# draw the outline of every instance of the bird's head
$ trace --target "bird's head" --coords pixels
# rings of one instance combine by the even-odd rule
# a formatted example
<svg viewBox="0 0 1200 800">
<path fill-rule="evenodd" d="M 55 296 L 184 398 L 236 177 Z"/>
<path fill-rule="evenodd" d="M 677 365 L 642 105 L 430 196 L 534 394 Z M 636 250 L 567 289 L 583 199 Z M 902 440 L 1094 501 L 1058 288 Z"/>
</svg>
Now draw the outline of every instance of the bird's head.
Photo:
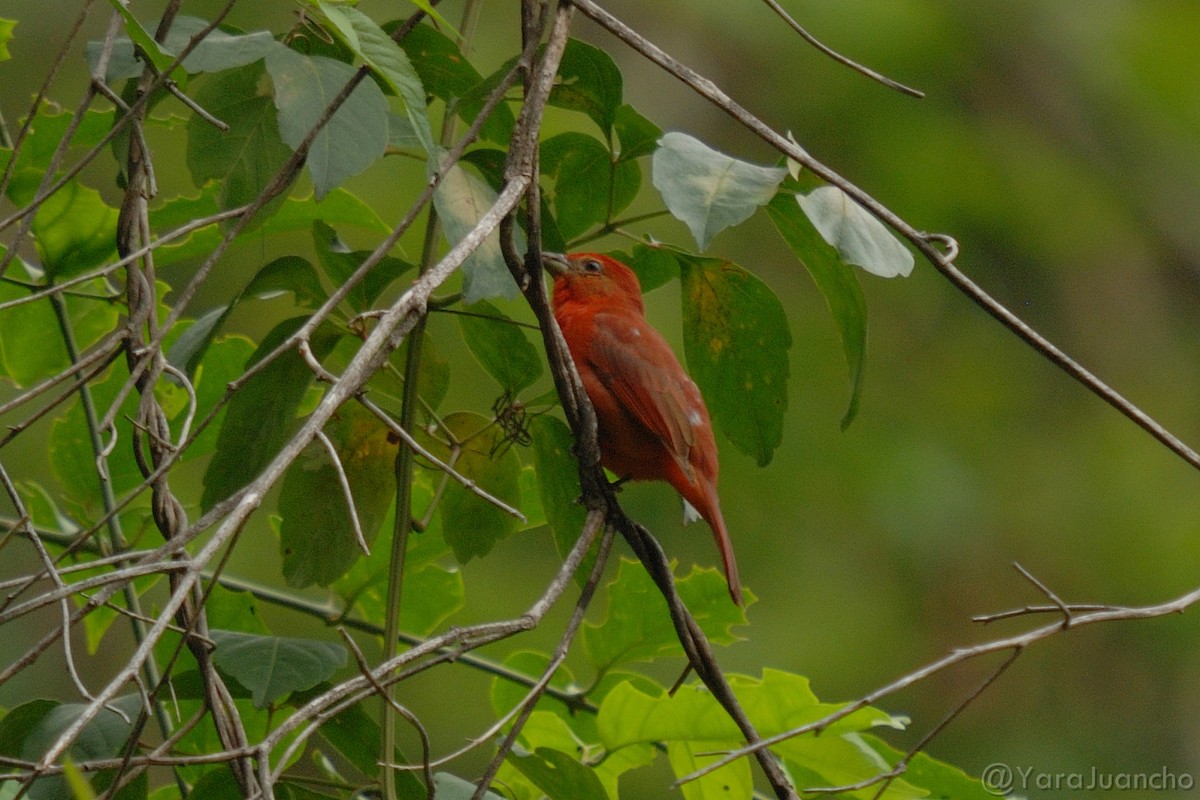
<svg viewBox="0 0 1200 800">
<path fill-rule="evenodd" d="M 608 256 L 595 253 L 543 253 L 542 264 L 554 277 L 554 304 L 556 309 L 571 302 L 578 302 L 594 305 L 614 304 L 634 308 L 641 314 L 643 307 L 640 285 L 634 272 L 626 265 Z"/>
</svg>

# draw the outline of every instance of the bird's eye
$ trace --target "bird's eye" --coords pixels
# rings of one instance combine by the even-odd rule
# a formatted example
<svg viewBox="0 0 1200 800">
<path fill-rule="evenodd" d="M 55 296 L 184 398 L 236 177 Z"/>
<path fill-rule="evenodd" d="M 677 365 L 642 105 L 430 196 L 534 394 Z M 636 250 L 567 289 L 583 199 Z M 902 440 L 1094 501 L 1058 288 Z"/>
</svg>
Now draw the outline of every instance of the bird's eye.
<svg viewBox="0 0 1200 800">
<path fill-rule="evenodd" d="M 597 259 L 588 259 L 582 262 L 582 267 L 585 272 L 592 273 L 600 273 L 603 269 L 602 265 Z"/>
</svg>

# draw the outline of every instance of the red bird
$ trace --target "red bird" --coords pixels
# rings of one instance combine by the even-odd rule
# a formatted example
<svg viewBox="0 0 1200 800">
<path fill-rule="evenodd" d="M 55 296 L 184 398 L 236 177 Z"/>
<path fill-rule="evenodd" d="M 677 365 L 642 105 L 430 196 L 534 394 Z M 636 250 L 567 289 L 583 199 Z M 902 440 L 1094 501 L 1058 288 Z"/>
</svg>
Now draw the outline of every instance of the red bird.
<svg viewBox="0 0 1200 800">
<path fill-rule="evenodd" d="M 717 491 L 718 459 L 710 417 L 698 387 L 689 377 L 662 335 L 646 321 L 639 283 L 635 274 L 625 265 L 609 257 L 594 253 L 544 254 L 543 264 L 554 276 L 553 310 L 597 415 L 601 463 L 621 479 L 667 481 L 712 529 L 722 559 L 731 598 L 740 606 L 743 602 L 735 556 L 719 506 Z"/>
</svg>

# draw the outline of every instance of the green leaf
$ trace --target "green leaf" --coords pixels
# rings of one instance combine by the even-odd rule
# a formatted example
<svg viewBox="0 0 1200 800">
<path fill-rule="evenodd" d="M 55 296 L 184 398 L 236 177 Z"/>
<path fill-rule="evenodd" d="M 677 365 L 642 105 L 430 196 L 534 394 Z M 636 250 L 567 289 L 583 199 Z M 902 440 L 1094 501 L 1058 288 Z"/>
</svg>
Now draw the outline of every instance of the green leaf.
<svg viewBox="0 0 1200 800">
<path fill-rule="evenodd" d="M 290 586 L 299 588 L 315 584 L 327 586 L 345 573 L 362 554 L 354 532 L 353 521 L 337 469 L 323 444 L 313 441 L 284 474 L 279 500 L 279 511 L 281 515 L 280 542 L 284 576 Z M 374 540 L 394 495 L 394 446 L 388 442 L 388 428 L 358 403 L 346 403 L 324 429 L 336 452 L 351 494 L 363 535 L 368 545 Z"/>
<path fill-rule="evenodd" d="M 49 302 L 45 300 L 18 305 L 0 312 L 0 326 L 4 327 L 0 340 L 0 372 L 19 387 L 29 386 L 68 367 L 70 363 L 57 318 Z M 86 349 L 115 328 L 118 318 L 118 308 L 114 305 L 77 296 L 65 296 L 65 300 L 69 320 L 79 349 Z M 0 283 L 0 302 L 7 302 L 27 296 L 30 290 L 8 283 Z M 105 282 L 97 280 L 79 286 L 84 291 L 106 294 L 112 290 Z M 14 278 L 23 278 L 20 266 L 12 265 L 7 274 Z"/>
<path fill-rule="evenodd" d="M 472 353 L 484 368 L 506 391 L 515 396 L 521 390 L 531 385 L 541 376 L 543 369 L 540 355 L 524 330 L 498 309 L 483 300 L 474 304 L 469 312 L 456 315 L 463 338 Z"/>
<path fill-rule="evenodd" d="M 18 21 L 4 18 L 0 18 L 0 61 L 11 60 L 11 54 L 7 45 L 14 39 L 13 31 Z"/>
<path fill-rule="evenodd" d="M 315 194 L 318 200 L 346 179 L 363 171 L 384 155 L 388 139 L 387 101 L 378 86 L 370 81 L 361 81 L 314 137 L 309 146 L 306 162 L 314 183 Z M 269 54 L 264 61 L 274 83 L 280 135 L 284 142 L 294 150 L 300 146 L 315 125 L 323 118 L 330 103 L 355 76 L 356 70 L 347 64 L 321 56 L 306 56 L 288 48 L 278 48 Z"/>
<path fill-rule="evenodd" d="M 483 81 L 483 77 L 466 58 L 453 40 L 430 25 L 416 25 L 399 42 L 414 66 L 426 91 L 450 105 L 465 123 L 472 124 L 484 106 L 484 94 L 474 91 Z M 502 104 L 496 107 L 481 129 L 481 138 L 492 142 L 507 143 L 511 138 L 515 117 L 507 105 Z M 384 30 L 390 33 L 398 23 L 385 25 Z"/>
<path fill-rule="evenodd" d="M 606 51 L 576 39 L 569 39 L 559 66 L 558 79 L 551 91 L 548 102 L 554 106 L 583 112 L 594 120 L 606 137 L 610 137 L 618 107 L 622 104 L 623 79 L 620 71 Z"/>
<path fill-rule="evenodd" d="M 222 132 L 197 116 L 193 116 L 187 127 L 187 163 L 195 185 L 201 187 L 210 180 L 219 183 L 218 204 L 221 209 L 235 208 L 255 200 L 291 155 L 291 150 L 280 138 L 277 113 L 272 99 L 258 93 L 258 84 L 264 72 L 264 65 L 260 62 L 208 76 L 195 98 L 197 103 L 229 125 L 229 131 Z M 260 218 L 267 217 L 284 202 L 284 196 L 278 196 L 260 211 Z"/>
<path fill-rule="evenodd" d="M 609 800 L 609 796 L 594 771 L 566 753 L 552 748 L 539 747 L 532 753 L 522 755 L 515 751 L 510 753 L 508 760 L 550 798 L 569 798 L 573 800 Z"/>
<path fill-rule="evenodd" d="M 230 630 L 266 636 L 270 631 L 259 615 L 257 599 L 248 591 L 234 591 L 215 583 L 210 586 L 205 606 L 207 621 L 211 628 Z"/>
<path fill-rule="evenodd" d="M 767 207 L 768 214 L 780 234 L 796 256 L 805 266 L 824 297 L 838 328 L 849 373 L 850 399 L 841 423 L 843 430 L 852 422 L 858 411 L 863 383 L 866 348 L 867 313 L 865 299 L 856 274 L 840 258 L 831 245 L 824 241 L 789 193 L 779 193 Z"/>
<path fill-rule="evenodd" d="M 350 5 L 319 0 L 318 5 L 339 37 L 403 100 L 406 113 L 416 135 L 431 158 L 437 150 L 426 111 L 425 90 L 406 53 L 369 17 Z"/>
<path fill-rule="evenodd" d="M 836 186 L 821 186 L 806 195 L 796 195 L 798 203 L 825 241 L 834 246 L 843 260 L 880 277 L 908 276 L 914 267 L 914 258 L 885 225 Z"/>
<path fill-rule="evenodd" d="M 640 188 L 641 170 L 633 161 L 614 162 L 608 148 L 593 137 L 578 132 L 567 132 L 553 137 L 542 144 L 542 173 L 555 177 L 554 201 L 556 222 L 562 235 L 568 239 L 578 236 L 593 226 L 607 221 L 631 202 Z"/>
<path fill-rule="evenodd" d="M 243 336 L 225 336 L 218 338 L 210 344 L 194 373 L 193 382 L 196 393 L 197 419 L 204 419 L 219 403 L 223 403 L 229 384 L 243 375 L 244 366 L 253 354 L 254 344 Z M 227 414 L 227 407 L 223 407 L 209 426 L 203 430 L 184 455 L 184 459 L 193 459 L 213 452 Z"/>
<path fill-rule="evenodd" d="M 519 476 L 521 463 L 512 447 L 505 446 L 503 431 L 486 417 L 468 412 L 456 412 L 445 417 L 441 426 L 429 433 L 440 438 L 450 434 L 452 440 L 461 444 L 461 452 L 453 464 L 456 471 L 470 479 L 491 495 L 511 505 L 516 505 L 520 498 Z M 459 563 L 465 563 L 474 557 L 488 554 L 497 541 L 516 531 L 517 519 L 469 490 L 456 480 L 450 480 L 447 484 L 440 507 L 444 536 Z M 436 442 L 435 453 L 447 460 L 451 455 L 444 443 Z"/>
<path fill-rule="evenodd" d="M 293 692 L 310 688 L 326 680 L 347 662 L 347 652 L 340 643 L 309 639 L 255 635 L 236 631 L 212 629 L 209 634 L 216 646 L 213 652 L 213 659 L 216 665 L 251 691 L 254 705 L 260 709 L 276 703 Z"/>
<path fill-rule="evenodd" d="M 14 708 L 0 720 L 0 755 L 12 758 L 37 761 L 70 725 L 74 723 L 89 705 L 84 703 L 60 704 L 53 700 L 35 699 Z M 74 762 L 114 758 L 124 753 L 132 729 L 127 719 L 135 719 L 142 707 L 138 695 L 125 695 L 115 699 L 86 726 L 65 755 Z M 77 800 L 62 775 L 38 778 L 31 786 L 28 796 L 34 800 Z M 116 800 L 133 800 L 146 795 L 147 780 L 144 774 L 116 794 Z M 117 774 L 117 770 L 107 770 L 90 775 L 93 789 L 101 793 L 110 786 Z"/>
<path fill-rule="evenodd" d="M 623 254 L 616 254 L 617 259 L 628 265 L 636 274 L 643 292 L 648 292 L 680 277 L 681 269 L 678 261 L 672 251 L 666 248 L 638 244 L 633 247 L 631 254 L 627 257 Z"/>
<path fill-rule="evenodd" d="M 267 264 L 257 272 L 250 282 L 229 304 L 211 309 L 180 334 L 168 352 L 168 362 L 192 376 L 214 337 L 238 303 L 247 298 L 270 297 L 283 292 L 292 292 L 298 305 L 315 309 L 326 296 L 314 269 L 309 262 L 296 256 L 282 256 Z"/>
<path fill-rule="evenodd" d="M 701 250 L 705 249 L 714 235 L 749 218 L 758 207 L 769 202 L 787 173 L 785 168 L 759 166 L 732 158 L 683 133 L 669 132 L 662 137 L 652 159 L 652 180 L 672 214 L 688 226 Z"/>
<path fill-rule="evenodd" d="M 648 695 L 628 682 L 616 686 L 602 701 L 597 722 L 602 741 L 608 750 L 617 750 L 626 746 L 667 743 L 669 757 L 676 776 L 682 776 L 712 761 L 716 756 L 713 752 L 738 746 L 741 742 L 740 731 L 707 691 L 691 684 L 680 687 L 673 696 L 661 692 L 656 696 Z M 750 766 L 745 758 L 685 786 L 685 797 L 749 797 L 751 783 Z"/>
<path fill-rule="evenodd" d="M 984 782 L 967 774 L 957 767 L 938 760 L 923 752 L 918 752 L 909 759 L 903 777 L 906 782 L 924 789 L 930 798 L 953 798 L 957 800 L 993 800 L 997 796 L 994 787 L 990 792 Z M 906 754 L 875 736 L 866 733 L 857 735 L 857 740 L 873 750 L 885 760 L 889 768 L 895 766 Z"/>
<path fill-rule="evenodd" d="M 95 454 L 86 416 L 81 402 L 74 402 L 52 423 L 47 443 L 52 467 L 58 480 L 62 499 L 73 505 L 73 511 L 87 518 L 102 512 L 103 506 Z M 108 457 L 106 465 L 111 488 L 118 496 L 138 485 L 142 478 L 130 447 L 116 447 Z M 119 391 L 129 376 L 124 364 L 118 362 L 99 380 L 91 384 L 92 399 L 96 408 L 107 409 L 115 402 Z M 116 417 L 122 437 L 131 431 L 119 421 L 136 419 L 138 401 L 135 393 L 125 398 Z"/>
<path fill-rule="evenodd" d="M 216 450 L 204 476 L 204 490 L 200 505 L 207 510 L 254 479 L 275 456 L 293 431 L 297 412 L 314 375 L 299 353 L 293 349 L 282 354 L 244 384 L 229 402 L 216 444 Z M 251 367 L 285 341 L 307 320 L 304 316 L 282 321 L 265 336 L 246 366 Z M 309 341 L 314 357 L 320 360 L 330 353 L 340 336 L 334 329 L 322 325 Z"/>
<path fill-rule="evenodd" d="M 344 284 L 366 259 L 371 255 L 371 251 L 358 251 L 350 252 L 338 237 L 335 230 L 319 219 L 312 223 L 312 234 L 317 255 L 326 273 L 335 286 Z M 347 299 L 351 306 L 358 312 L 370 309 L 383 291 L 405 272 L 415 269 L 413 265 L 392 256 L 384 256 L 350 292 Z"/>
<path fill-rule="evenodd" d="M 116 256 L 116 230 L 118 211 L 105 203 L 97 191 L 73 179 L 45 200 L 34 216 L 32 228 L 42 265 L 50 277 L 66 278 L 111 261 Z"/>
<path fill-rule="evenodd" d="M 709 759 L 697 759 L 697 753 L 718 751 L 741 743 L 740 731 L 705 687 L 697 681 L 679 688 L 674 695 L 650 695 L 628 683 L 616 686 L 603 700 L 597 722 L 602 741 L 609 750 L 633 744 L 665 742 L 672 746 L 690 745 L 671 758 L 679 777 L 705 764 Z M 872 707 L 860 709 L 817 735 L 793 737 L 773 746 L 773 751 L 821 778 L 820 785 L 842 785 L 870 778 L 887 769 L 878 757 L 865 753 L 856 732 L 880 725 L 902 729 L 904 722 Z M 762 737 L 769 737 L 821 719 L 840 709 L 842 704 L 821 703 L 812 692 L 806 678 L 776 670 L 765 670 L 761 679 L 729 674 L 729 684 Z M 913 788 L 898 780 L 892 800 L 913 797 Z M 747 760 L 736 762 L 749 769 Z"/>
<path fill-rule="evenodd" d="M 662 129 L 643 116 L 631 106 L 627 104 L 617 109 L 614 125 L 620 144 L 619 162 L 628 161 L 643 156 L 652 154 L 658 148 L 658 141 L 662 136 Z"/>
<path fill-rule="evenodd" d="M 761 467 L 769 463 L 781 440 L 784 414 L 788 403 L 787 384 L 789 369 L 787 353 L 792 341 L 783 306 L 768 286 L 752 274 L 729 261 L 680 255 L 682 286 L 684 349 L 690 372 L 702 391 L 714 421 L 739 450 L 754 458 Z"/>
<path fill-rule="evenodd" d="M 73 122 L 74 114 L 64 110 L 53 111 L 57 106 L 50 105 L 40 107 L 33 121 L 17 159 L 16 170 L 32 169 L 25 174 L 32 180 L 23 182 L 15 176 L 8 188 L 9 197 L 18 205 L 28 204 L 34 197 L 38 184 L 48 167 L 54 154 Z M 98 144 L 111 129 L 113 112 L 90 110 L 83 114 L 73 131 L 71 142 L 73 147 L 89 148 Z M 0 149 L 0 164 L 6 165 L 12 154 L 11 150 Z"/>
<path fill-rule="evenodd" d="M 451 551 L 442 536 L 440 518 L 435 515 L 426 530 L 410 533 L 405 561 L 404 587 L 400 618 L 400 629 L 413 635 L 427 635 L 464 605 L 465 591 L 462 573 L 455 568 L 446 568 L 440 564 Z M 394 531 L 394 514 L 389 514 L 369 555 L 358 559 L 344 575 L 332 584 L 332 588 L 359 617 L 366 620 L 381 620 L 385 618 L 387 586 L 391 578 L 391 544 Z M 413 485 L 414 516 L 421 517 L 425 514 L 433 500 L 433 490 L 420 475 Z"/>
<path fill-rule="evenodd" d="M 351 706 L 324 722 L 319 729 L 321 736 L 336 750 L 340 753 L 365 777 L 371 780 L 377 780 L 379 770 L 381 733 L 378 723 L 367 714 L 360 703 Z M 425 786 L 413 772 L 404 770 L 394 770 L 398 798 L 405 800 L 418 800 L 426 797 Z M 392 763 L 408 763 L 409 759 L 397 748 Z"/>
<path fill-rule="evenodd" d="M 732 763 L 700 778 L 682 785 L 681 789 L 685 800 L 716 800 L 724 798 L 753 796 L 753 779 L 748 761 L 744 759 Z M 714 751 L 711 742 L 673 741 L 667 744 L 668 759 L 676 776 L 687 775 L 719 759 L 722 754 Z"/>
<path fill-rule="evenodd" d="M 108 0 L 122 18 L 125 24 L 125 29 L 137 50 L 150 60 L 157 74 L 164 74 L 174 59 L 171 55 L 163 51 L 151 34 L 144 29 L 126 6 L 118 0 Z"/>
<path fill-rule="evenodd" d="M 544 414 L 533 419 L 529 425 L 532 437 L 534 461 L 543 508 L 560 556 L 564 557 L 571 550 L 581 534 L 588 513 L 579 501 L 582 495 L 578 471 L 578 464 L 573 454 L 574 439 L 570 430 L 562 419 Z M 594 555 L 590 555 L 576 572 L 576 579 L 581 585 L 586 581 L 594 562 Z"/>
<path fill-rule="evenodd" d="M 608 600 L 607 614 L 601 621 L 584 623 L 583 640 L 590 659 L 602 672 L 618 664 L 677 656 L 682 652 L 664 600 L 648 574 L 639 563 L 622 559 L 616 578 L 605 589 Z M 746 622 L 744 610 L 728 602 L 728 592 L 722 576 L 713 568 L 694 568 L 690 575 L 677 581 L 679 593 L 710 640 L 716 644 L 729 644 L 737 640 L 731 629 Z M 747 593 L 747 603 L 753 602 L 753 593 Z"/>
<path fill-rule="evenodd" d="M 434 777 L 435 791 L 435 800 L 472 800 L 475 796 L 477 785 L 449 773 L 436 773 Z M 483 800 L 507 800 L 502 796 L 487 790 L 483 795 Z"/>
<path fill-rule="evenodd" d="M 495 203 L 498 195 L 492 188 L 456 163 L 449 168 L 434 194 L 434 203 L 447 238 L 451 245 L 456 245 L 473 230 L 481 218 Z M 494 231 L 463 263 L 463 300 L 468 304 L 495 297 L 515 298 L 519 291 L 504 261 L 500 246 L 498 231 Z M 523 236 L 516 232 L 518 252 L 524 249 Z"/>
<path fill-rule="evenodd" d="M 267 30 L 250 33 L 230 32 L 218 28 L 213 30 L 191 50 L 181 66 L 188 73 L 216 72 L 242 66 L 262 58 L 274 48 L 282 47 Z M 144 65 L 137 59 L 133 42 L 129 38 L 119 37 L 114 42 L 105 77 L 106 83 L 113 84 L 120 80 L 140 77 Z M 210 24 L 207 20 L 182 14 L 174 20 L 164 43 L 158 46 L 162 53 L 169 55 L 168 63 L 189 44 L 190 40 Z M 93 40 L 87 44 L 86 53 L 89 67 L 94 71 L 105 43 Z"/>
<path fill-rule="evenodd" d="M 796 737 L 779 748 L 790 773 L 800 786 L 844 786 L 857 784 L 886 773 L 891 769 L 880 756 L 864 744 L 856 734 L 842 736 Z M 928 791 L 900 778 L 890 781 L 881 793 L 881 784 L 845 793 L 845 796 L 869 800 L 877 797 L 883 800 L 915 800 L 928 796 Z"/>
</svg>

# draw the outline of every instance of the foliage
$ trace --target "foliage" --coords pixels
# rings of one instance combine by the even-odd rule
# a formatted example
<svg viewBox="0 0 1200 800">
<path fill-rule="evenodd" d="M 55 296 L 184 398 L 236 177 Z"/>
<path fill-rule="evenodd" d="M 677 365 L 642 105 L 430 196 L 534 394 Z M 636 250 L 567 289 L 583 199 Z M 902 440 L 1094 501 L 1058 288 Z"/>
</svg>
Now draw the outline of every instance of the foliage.
<svg viewBox="0 0 1200 800">
<path fill-rule="evenodd" d="M 504 152 L 517 118 L 505 103 L 496 108 L 458 163 L 447 163 L 456 116 L 472 124 L 513 64 L 485 77 L 453 39 L 433 26 L 376 22 L 350 4 L 317 1 L 289 31 L 247 33 L 180 16 L 160 43 L 149 32 L 158 26 L 117 2 L 126 35 L 86 50 L 118 96 L 152 109 L 146 122 L 98 103 L 73 121 L 48 102 L 36 107 L 21 146 L 0 151 L 6 196 L 28 221 L 28 238 L 8 245 L 0 294 L 0 373 L 25 399 L 50 398 L 43 427 L 54 475 L 18 475 L 15 527 L 42 546 L 82 617 L 94 650 L 119 613 L 129 612 L 139 638 L 157 620 L 139 694 L 122 695 L 96 712 L 88 704 L 32 699 L 0 717 L 0 752 L 18 772 L 41 759 L 77 720 L 85 726 L 52 762 L 70 766 L 30 784 L 30 796 L 61 798 L 119 785 L 121 798 L 149 797 L 149 741 L 181 734 L 157 761 L 174 765 L 175 781 L 153 787 L 154 797 L 227 797 L 238 790 L 227 763 L 171 757 L 231 751 L 226 725 L 236 725 L 277 776 L 274 792 L 303 797 L 380 785 L 380 762 L 421 763 L 413 752 L 385 750 L 374 681 L 359 672 L 379 664 L 384 619 L 397 620 L 414 659 L 425 636 L 449 637 L 428 655 L 449 661 L 478 644 L 453 638 L 469 584 L 463 565 L 489 556 L 504 538 L 547 527 L 565 554 L 584 525 L 571 441 L 528 323 L 496 234 L 477 246 L 448 292 L 429 301 L 429 317 L 456 315 L 454 327 L 416 322 L 397 337 L 319 430 L 309 431 L 316 412 L 355 369 L 381 315 L 407 301 L 414 277 L 473 232 L 502 189 Z M 866 338 L 865 300 L 852 265 L 882 276 L 908 275 L 913 258 L 874 218 L 835 188 L 730 157 L 683 133 L 667 133 L 623 99 L 621 73 L 605 51 L 573 39 L 566 47 L 545 118 L 556 127 L 539 143 L 545 239 L 575 250 L 602 234 L 622 232 L 647 290 L 679 280 L 684 355 L 718 427 L 733 445 L 765 467 L 783 438 L 792 339 L 783 305 L 766 281 L 738 263 L 705 252 L 722 230 L 765 212 L 825 297 L 841 337 L 853 389 L 846 423 L 858 406 Z M 625 561 L 601 591 L 603 612 L 590 614 L 570 668 L 516 648 L 463 662 L 496 674 L 490 692 L 500 726 L 550 664 L 555 665 L 489 790 L 502 798 L 616 798 L 622 777 L 664 756 L 676 777 L 685 777 L 744 739 L 703 684 L 687 681 L 673 693 L 642 667 L 655 663 L 679 667 L 682 649 L 657 588 L 639 563 Z M 889 772 L 902 756 L 876 734 L 906 721 L 870 706 L 851 711 L 818 699 L 802 676 L 764 667 L 759 676 L 730 675 L 734 692 L 765 737 L 828 718 L 829 724 L 779 743 L 773 751 L 801 786 L 853 786 Z M 129 217 L 111 199 L 139 176 L 129 150 L 156 152 L 159 137 L 179 136 L 193 191 L 150 197 L 144 245 L 163 275 L 129 255 Z M 395 209 L 371 207 L 347 181 L 398 162 L 421 165 L 395 191 L 410 201 L 437 178 L 419 269 L 392 240 L 376 252 Z M 230 582 L 216 541 L 238 549 L 233 511 L 261 504 L 270 512 L 282 566 L 263 566 L 251 587 Z M 677 582 L 681 595 L 712 643 L 732 645 L 744 620 L 714 569 L 695 569 Z M 847 794 L 891 798 L 970 796 L 980 784 L 923 755 L 909 774 Z M 663 205 L 689 228 L 700 252 L 639 237 L 628 208 L 647 195 L 646 167 Z M 684 797 L 749 797 L 753 790 L 750 759 L 743 759 L 682 785 Z M 207 570 L 200 590 L 142 599 L 181 564 Z M 308 614 L 306 636 L 284 636 L 258 612 L 263 601 Z M 481 377 L 467 351 L 500 390 L 487 414 L 450 389 Z M 158 112 L 168 93 L 152 73 L 165 73 L 204 110 Z M 439 799 L 471 795 L 465 778 L 446 771 L 430 776 Z M 312 186 L 277 193 L 299 152 Z M 398 771 L 393 778 L 398 797 L 427 796 L 420 778 Z M 91 170 L 75 175 L 59 146 L 68 130 L 71 157 L 91 151 Z M 364 632 L 348 645 L 331 641 L 317 619 Z M 328 607 L 273 586 L 326 587 Z M 255 482 L 278 467 L 279 490 L 265 497 Z M 43 394 L 43 382 L 67 374 L 71 391 Z M 325 703 L 316 733 L 301 726 L 313 704 Z M 25 613 L 19 591 L 0 610 L 15 618 Z M 111 126 L 117 166 L 100 157 Z M 205 283 L 208 311 L 200 311 L 193 282 Z M 354 250 L 342 239 L 368 238 L 371 249 Z M 0 54 L 14 31 L 0 25 Z M 397 455 L 418 447 L 415 467 Z M 166 539 L 179 557 L 153 551 Z M 178 617 L 159 607 L 176 599 Z"/>
</svg>

